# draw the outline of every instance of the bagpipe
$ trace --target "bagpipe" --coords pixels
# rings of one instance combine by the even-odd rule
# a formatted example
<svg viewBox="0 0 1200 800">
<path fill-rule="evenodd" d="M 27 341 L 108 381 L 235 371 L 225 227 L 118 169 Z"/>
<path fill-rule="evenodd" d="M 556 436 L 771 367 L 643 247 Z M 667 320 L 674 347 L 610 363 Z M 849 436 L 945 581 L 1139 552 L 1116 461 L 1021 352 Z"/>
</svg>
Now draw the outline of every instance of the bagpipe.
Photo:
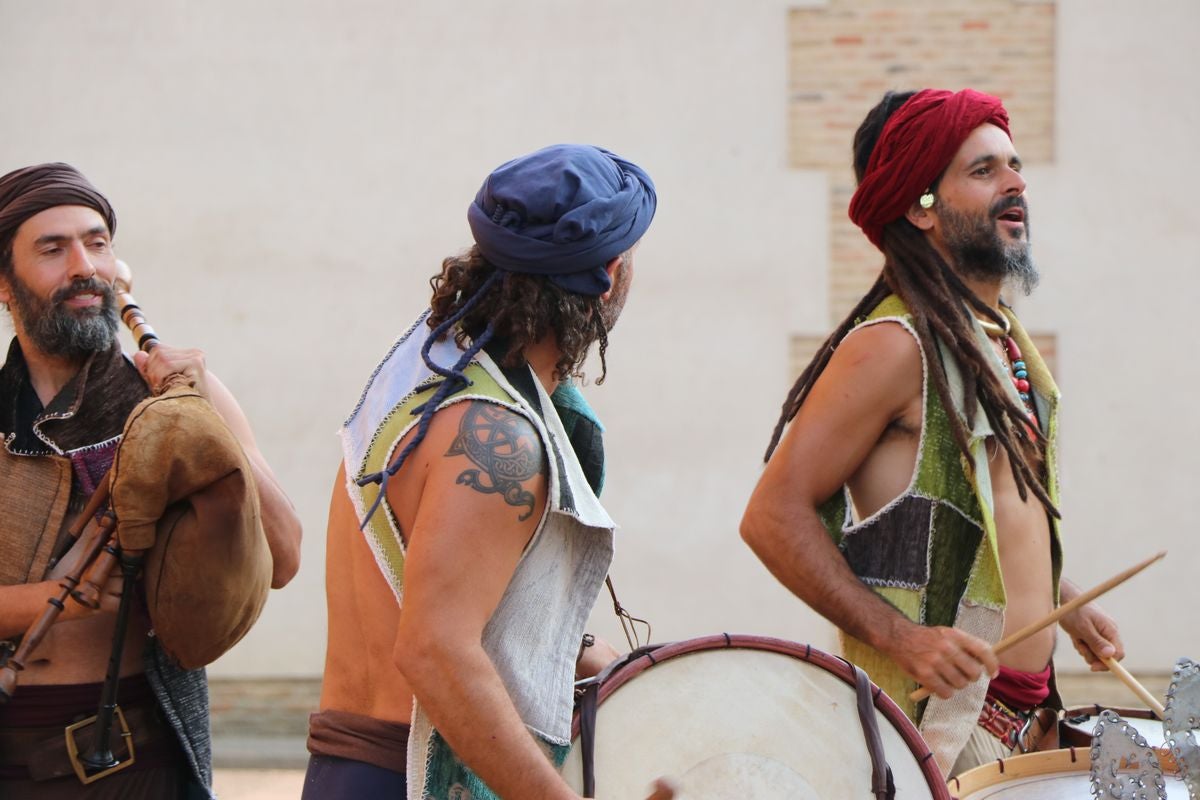
<svg viewBox="0 0 1200 800">
<path fill-rule="evenodd" d="M 118 568 L 123 579 L 110 657 L 97 716 L 71 726 L 66 739 L 79 780 L 89 783 L 133 763 L 132 745 L 123 759 L 114 756 L 109 740 L 114 720 L 127 731 L 116 697 L 124 642 L 135 592 L 142 591 L 154 636 L 165 653 L 182 669 L 195 669 L 211 663 L 240 640 L 258 618 L 270 587 L 272 562 L 263 529 L 256 486 L 243 448 L 207 399 L 202 397 L 183 374 L 172 374 L 128 414 L 112 464 L 52 557 L 48 574 L 61 587 L 0 669 L 0 704 L 8 701 L 15 692 L 19 674 L 69 601 L 98 610 L 104 585 Z M 130 291 L 131 277 L 128 266 L 119 261 L 114 288 L 121 317 L 142 352 L 151 352 L 160 342 Z M 85 728 L 92 728 L 91 746 L 81 748 L 75 743 Z"/>
</svg>

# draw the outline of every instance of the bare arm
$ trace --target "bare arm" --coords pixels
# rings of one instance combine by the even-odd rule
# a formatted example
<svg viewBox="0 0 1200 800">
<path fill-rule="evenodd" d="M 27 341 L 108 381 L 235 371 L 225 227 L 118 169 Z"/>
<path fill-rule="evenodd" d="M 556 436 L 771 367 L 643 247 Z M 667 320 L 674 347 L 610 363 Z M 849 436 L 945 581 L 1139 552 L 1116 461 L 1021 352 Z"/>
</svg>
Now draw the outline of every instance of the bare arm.
<svg viewBox="0 0 1200 800">
<path fill-rule="evenodd" d="M 481 635 L 512 577 L 521 554 L 539 520 L 546 501 L 544 454 L 535 430 L 524 418 L 489 403 L 462 403 L 438 413 L 411 463 L 427 463 L 427 473 L 405 559 L 404 593 L 393 658 L 435 725 L 455 751 L 500 797 L 542 798 L 576 798 L 527 731 L 481 643 Z M 485 438 L 494 431 L 517 443 L 505 465 L 481 463 L 452 445 L 459 436 Z M 464 477 L 476 470 L 482 484 L 504 484 L 514 489 L 508 494 L 482 492 Z M 525 475 L 520 481 L 504 478 L 496 470 L 504 465 L 509 475 Z"/>
<path fill-rule="evenodd" d="M 207 370 L 203 351 L 175 348 L 160 344 L 148 354 L 134 353 L 134 360 L 148 384 L 154 388 L 170 373 L 183 373 L 189 377 L 200 394 L 209 400 L 241 445 L 249 461 L 259 496 L 263 525 L 273 562 L 272 588 L 280 588 L 288 583 L 299 569 L 301 526 L 294 508 L 279 484 L 267 461 L 258 448 L 250 425 L 235 398 L 216 376 Z"/>
<path fill-rule="evenodd" d="M 915 339 L 899 325 L 882 323 L 859 330 L 842 342 L 786 433 L 753 492 L 741 524 L 741 536 L 777 579 L 796 595 L 844 631 L 891 657 L 908 675 L 945 698 L 979 677 L 984 668 L 992 675 L 998 666 L 988 644 L 951 627 L 925 627 L 910 621 L 858 580 L 829 536 L 819 516 L 817 507 L 840 489 L 863 464 L 889 425 L 922 393 L 922 366 Z"/>
<path fill-rule="evenodd" d="M 57 597 L 61 590 L 58 580 L 45 580 L 37 583 L 0 586 L 0 640 L 23 635 L 48 607 L 48 598 Z M 63 621 L 79 619 L 99 613 L 115 613 L 118 604 L 122 583 L 119 573 L 110 577 L 101 596 L 101 607 L 94 611 L 71 599 L 67 600 L 57 619 Z"/>
</svg>

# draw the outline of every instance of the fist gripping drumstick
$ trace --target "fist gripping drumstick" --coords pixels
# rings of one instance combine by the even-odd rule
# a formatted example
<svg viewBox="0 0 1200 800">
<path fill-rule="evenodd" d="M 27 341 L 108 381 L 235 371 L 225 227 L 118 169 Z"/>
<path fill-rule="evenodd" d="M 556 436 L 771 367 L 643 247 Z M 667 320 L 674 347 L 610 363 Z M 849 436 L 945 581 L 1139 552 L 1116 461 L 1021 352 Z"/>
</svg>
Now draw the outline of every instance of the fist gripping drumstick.
<svg viewBox="0 0 1200 800">
<path fill-rule="evenodd" d="M 993 652 L 998 654 L 1014 646 L 1035 633 L 1055 623 L 1060 619 L 1083 605 L 1093 600 L 1119 585 L 1149 566 L 1165 557 L 1167 551 L 1162 551 L 1157 554 L 1082 593 L 1041 619 L 1032 623 L 1003 639 L 994 646 Z M 911 693 L 908 698 L 914 702 L 922 700 L 932 695 L 933 691 L 923 687 Z"/>
</svg>

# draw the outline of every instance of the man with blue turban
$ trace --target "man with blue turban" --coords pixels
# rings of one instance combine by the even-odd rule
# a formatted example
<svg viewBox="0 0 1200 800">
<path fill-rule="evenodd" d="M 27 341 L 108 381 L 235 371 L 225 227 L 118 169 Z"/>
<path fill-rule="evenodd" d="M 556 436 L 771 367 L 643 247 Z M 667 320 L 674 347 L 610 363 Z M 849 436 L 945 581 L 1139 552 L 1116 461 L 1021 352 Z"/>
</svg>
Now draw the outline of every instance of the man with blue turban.
<svg viewBox="0 0 1200 800">
<path fill-rule="evenodd" d="M 641 168 L 597 147 L 559 144 L 510 161 L 488 176 L 467 213 L 475 244 L 467 253 L 446 259 L 434 280 L 431 307 L 392 345 L 342 429 L 343 460 L 330 507 L 327 553 L 329 641 L 320 711 L 310 718 L 310 760 L 304 797 L 328 799 L 405 795 L 424 798 L 576 798 L 557 772 L 570 746 L 573 687 L 583 628 L 611 562 L 614 524 L 597 499 L 605 476 L 601 426 L 575 385 L 589 348 L 598 342 L 603 380 L 608 334 L 619 316 L 632 276 L 633 255 L 656 210 L 655 186 Z"/>
</svg>

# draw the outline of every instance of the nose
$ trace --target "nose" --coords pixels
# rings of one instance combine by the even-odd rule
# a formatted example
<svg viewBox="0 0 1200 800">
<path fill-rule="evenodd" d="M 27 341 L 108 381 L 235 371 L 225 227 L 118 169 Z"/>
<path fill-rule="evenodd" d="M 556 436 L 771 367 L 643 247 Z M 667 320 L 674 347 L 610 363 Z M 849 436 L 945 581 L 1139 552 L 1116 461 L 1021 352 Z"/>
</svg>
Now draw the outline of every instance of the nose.
<svg viewBox="0 0 1200 800">
<path fill-rule="evenodd" d="M 1016 170 L 1009 167 L 1007 170 L 1007 180 L 1005 188 L 1005 194 L 1017 196 L 1024 194 L 1026 187 L 1026 181 L 1022 174 Z"/>
<path fill-rule="evenodd" d="M 96 274 L 97 269 L 82 242 L 74 242 L 69 249 L 68 262 L 69 274 L 72 279 L 89 278 Z"/>
</svg>

